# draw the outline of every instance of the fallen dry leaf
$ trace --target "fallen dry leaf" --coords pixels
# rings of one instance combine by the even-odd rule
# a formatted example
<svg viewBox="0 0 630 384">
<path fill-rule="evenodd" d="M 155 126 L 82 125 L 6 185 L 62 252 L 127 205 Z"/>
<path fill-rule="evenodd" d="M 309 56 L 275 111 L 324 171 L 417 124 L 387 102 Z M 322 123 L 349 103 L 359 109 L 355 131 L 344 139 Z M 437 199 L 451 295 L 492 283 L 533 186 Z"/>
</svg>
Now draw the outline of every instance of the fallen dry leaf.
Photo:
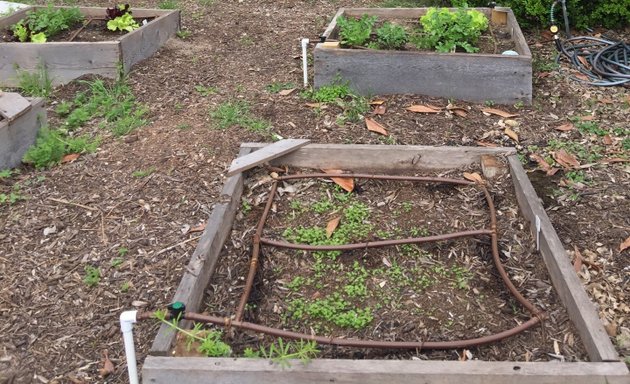
<svg viewBox="0 0 630 384">
<path fill-rule="evenodd" d="M 464 172 L 463 175 L 464 178 L 470 181 L 472 181 L 480 184 L 484 184 L 484 181 L 482 177 L 477 173 L 476 172 L 472 173 Z"/>
<path fill-rule="evenodd" d="M 509 137 L 516 142 L 519 142 L 519 138 L 517 133 L 510 128 L 508 127 L 506 127 L 504 133 Z"/>
<path fill-rule="evenodd" d="M 518 114 L 515 114 L 501 110 L 493 108 L 485 108 L 481 110 L 483 111 L 482 112 L 499 116 L 506 118 L 511 118 L 519 116 Z"/>
<path fill-rule="evenodd" d="M 553 157 L 556 162 L 562 166 L 566 168 L 576 168 L 580 166 L 580 164 L 574 156 L 566 152 L 566 151 L 562 149 L 553 153 Z"/>
<path fill-rule="evenodd" d="M 330 238 L 337 227 L 338 227 L 341 217 L 338 217 L 334 218 L 327 223 L 326 230 L 326 234 L 327 238 Z"/>
<path fill-rule="evenodd" d="M 594 120 L 594 116 L 590 115 L 585 115 L 587 116 L 581 116 L 579 119 L 582 121 L 590 121 Z"/>
<path fill-rule="evenodd" d="M 574 246 L 575 258 L 573 266 L 576 273 L 581 271 L 582 265 L 583 258 L 581 254 L 576 246 Z"/>
<path fill-rule="evenodd" d="M 351 193 L 354 189 L 354 182 L 353 178 L 331 177 L 331 180 L 334 182 L 346 191 Z M 340 170 L 331 169 L 327 169 L 329 170 L 323 170 L 325 173 L 333 175 L 336 174 L 341 174 L 344 172 Z"/>
<path fill-rule="evenodd" d="M 114 365 L 108 356 L 108 352 L 105 348 L 102 353 L 103 355 L 103 365 L 101 369 L 99 369 L 99 375 L 103 378 L 107 377 L 115 371 L 115 369 Z"/>
<path fill-rule="evenodd" d="M 315 108 L 326 109 L 327 107 L 328 106 L 322 103 L 305 103 L 306 106 L 311 108 Z"/>
<path fill-rule="evenodd" d="M 365 117 L 365 120 L 366 126 L 369 131 L 376 132 L 383 135 L 387 136 L 388 134 L 386 130 L 381 124 L 370 118 Z"/>
<path fill-rule="evenodd" d="M 628 237 L 625 241 L 621 243 L 619 247 L 619 251 L 622 252 L 627 249 L 630 248 L 630 237 Z"/>
<path fill-rule="evenodd" d="M 285 96 L 289 95 L 295 91 L 296 89 L 297 88 L 292 88 L 290 89 L 282 90 L 277 93 L 281 96 Z"/>
<path fill-rule="evenodd" d="M 630 162 L 630 159 L 618 158 L 607 158 L 597 161 L 600 163 L 613 163 L 626 162 Z"/>
<path fill-rule="evenodd" d="M 590 66 L 590 65 L 587 59 L 582 56 L 577 55 L 577 58 L 582 64 L 585 68 L 589 68 Z"/>
<path fill-rule="evenodd" d="M 586 81 L 590 81 L 590 78 L 587 76 L 581 73 L 575 73 L 574 76 L 579 79 L 582 80 Z"/>
<path fill-rule="evenodd" d="M 422 105 L 413 105 L 411 106 L 406 108 L 407 111 L 419 113 L 437 113 L 441 112 L 441 109 L 437 109 L 433 107 Z"/>
<path fill-rule="evenodd" d="M 205 230 L 206 224 L 204 223 L 197 226 L 191 228 L 188 232 L 188 233 L 199 232 L 203 232 Z"/>
<path fill-rule="evenodd" d="M 75 153 L 74 154 L 70 154 L 63 156 L 62 160 L 61 158 L 61 163 L 69 163 L 73 162 L 79 158 L 81 154 Z"/>
<path fill-rule="evenodd" d="M 538 165 L 542 170 L 547 171 L 551 169 L 551 165 L 541 156 L 537 154 L 530 154 L 530 159 L 537 162 Z"/>
<path fill-rule="evenodd" d="M 602 143 L 605 145 L 612 145 L 613 143 L 611 136 L 608 134 L 606 134 L 602 139 Z"/>
<path fill-rule="evenodd" d="M 614 101 L 611 99 L 607 98 L 603 98 L 599 100 L 600 103 L 607 104 L 614 104 Z"/>
<path fill-rule="evenodd" d="M 570 122 L 569 122 L 554 128 L 557 129 L 555 130 L 566 132 L 566 131 L 570 131 L 574 129 L 574 125 Z"/>
<path fill-rule="evenodd" d="M 494 143 L 482 141 L 476 141 L 477 145 L 484 147 L 498 147 L 498 145 Z"/>
<path fill-rule="evenodd" d="M 610 337 L 616 337 L 617 333 L 618 327 L 615 321 L 613 321 L 605 324 L 604 327 L 607 333 Z"/>
<path fill-rule="evenodd" d="M 539 73 L 538 73 L 537 77 L 540 78 L 545 78 L 551 76 L 551 72 L 541 72 Z"/>
<path fill-rule="evenodd" d="M 453 113 L 454 114 L 461 117 L 466 117 L 468 113 L 466 109 L 461 107 L 451 106 L 447 106 L 447 109 Z"/>
<path fill-rule="evenodd" d="M 371 105 L 380 105 L 384 103 L 385 101 L 386 100 L 375 99 L 377 100 L 373 100 L 368 103 Z"/>
<path fill-rule="evenodd" d="M 387 108 L 385 104 L 382 104 L 378 105 L 374 108 L 373 113 L 376 115 L 383 115 L 386 113 L 387 109 Z"/>
</svg>

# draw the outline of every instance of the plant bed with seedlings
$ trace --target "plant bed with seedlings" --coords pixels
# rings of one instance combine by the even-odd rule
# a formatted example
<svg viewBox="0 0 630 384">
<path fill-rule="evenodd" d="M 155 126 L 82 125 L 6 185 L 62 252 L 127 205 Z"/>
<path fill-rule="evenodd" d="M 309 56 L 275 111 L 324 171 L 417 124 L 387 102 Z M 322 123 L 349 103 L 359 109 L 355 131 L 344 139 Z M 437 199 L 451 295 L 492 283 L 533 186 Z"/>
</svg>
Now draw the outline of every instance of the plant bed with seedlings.
<svg viewBox="0 0 630 384">
<path fill-rule="evenodd" d="M 44 67 L 54 84 L 64 84 L 85 74 L 96 74 L 112 78 L 118 76 L 120 72 L 128 73 L 134 64 L 152 55 L 170 38 L 179 30 L 180 18 L 179 10 L 130 9 L 127 5 L 117 5 L 112 8 L 78 7 L 31 7 L 0 19 L 0 29 L 2 33 L 0 44 L 0 86 L 17 86 L 20 73 L 32 71 Z"/>
<path fill-rule="evenodd" d="M 480 378 L 493 379 L 526 366 L 527 375 L 516 375 L 515 382 L 529 382 L 553 375 L 574 375 L 588 382 L 627 372 L 623 364 L 573 363 L 551 373 L 549 360 L 578 361 L 605 361 L 615 353 L 578 282 L 567 283 L 553 271 L 559 260 L 542 245 L 553 236 L 544 220 L 545 234 L 533 239 L 529 231 L 534 209 L 527 197 L 531 189 L 516 157 L 485 159 L 485 175 L 497 170 L 501 173 L 481 185 L 461 178 L 480 181 L 479 156 L 510 154 L 510 149 L 454 149 L 443 165 L 436 159 L 445 157 L 449 149 L 422 147 L 398 147 L 399 152 L 369 166 L 359 158 L 348 160 L 352 155 L 372 157 L 378 149 L 368 146 L 307 146 L 274 162 L 287 165 L 294 175 L 275 180 L 266 172 L 249 175 L 242 194 L 242 174 L 230 177 L 224 189 L 225 200 L 210 219 L 213 235 L 201 241 L 175 296 L 189 307 L 183 319 L 214 323 L 219 329 L 195 327 L 176 343 L 175 356 L 197 355 L 272 358 L 288 371 L 264 366 L 248 359 L 249 369 L 237 360 L 215 359 L 207 363 L 193 357 L 148 357 L 144 364 L 144 378 L 150 382 L 164 382 L 185 370 L 184 382 L 193 381 L 205 372 L 220 377 L 231 372 L 244 381 L 267 380 L 279 374 L 287 380 L 340 378 L 365 365 L 352 359 L 371 360 L 372 372 L 402 382 L 415 374 L 431 382 L 440 382 L 433 373 L 458 378 L 459 368 L 444 361 L 425 372 L 417 360 L 473 360 Z M 153 355 L 171 354 L 175 337 L 165 324 L 154 343 Z M 306 177 L 299 168 L 307 164 L 326 169 L 334 167 L 352 172 L 352 176 Z M 560 301 L 567 302 L 568 296 L 578 295 L 582 305 L 565 310 Z M 308 366 L 291 364 L 288 358 L 314 359 Z M 357 175 L 361 167 L 389 176 Z M 417 174 L 452 178 L 448 180 L 418 179 Z M 230 231 L 234 213 L 237 217 L 225 249 L 221 245 Z M 397 372 L 385 361 L 402 360 Z M 217 228 L 216 221 L 224 217 L 229 228 Z M 566 291 L 565 285 L 577 285 L 581 292 Z M 560 300 L 547 276 L 548 267 Z M 417 175 L 397 179 L 392 173 Z M 201 308 L 202 291 L 209 292 Z M 496 219 L 497 238 L 491 234 Z M 192 313 L 203 309 L 209 316 Z M 346 148 L 350 153 L 333 156 Z M 541 245 L 543 257 L 535 249 Z"/>
<path fill-rule="evenodd" d="M 350 86 L 362 94 L 398 94 L 409 93 L 476 101 L 493 101 L 497 103 L 512 104 L 519 102 L 531 104 L 532 88 L 531 54 L 524 37 L 511 10 L 506 8 L 489 9 L 483 8 L 465 10 L 425 8 L 409 9 L 348 8 L 339 10 L 321 37 L 322 42 L 316 45 L 314 55 L 315 87 L 329 84 L 339 77 L 349 82 Z"/>
</svg>

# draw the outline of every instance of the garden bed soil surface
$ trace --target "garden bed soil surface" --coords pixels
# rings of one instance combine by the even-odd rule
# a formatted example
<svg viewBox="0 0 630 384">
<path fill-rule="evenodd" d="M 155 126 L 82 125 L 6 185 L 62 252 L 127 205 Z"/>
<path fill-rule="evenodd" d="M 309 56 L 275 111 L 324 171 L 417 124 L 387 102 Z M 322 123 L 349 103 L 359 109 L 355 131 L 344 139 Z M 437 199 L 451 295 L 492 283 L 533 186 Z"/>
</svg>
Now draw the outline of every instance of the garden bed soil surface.
<svg viewBox="0 0 630 384">
<path fill-rule="evenodd" d="M 483 336 L 500 332 L 528 320 L 531 316 L 506 290 L 493 264 L 489 237 L 478 237 L 420 245 L 407 245 L 325 254 L 262 246 L 260 266 L 243 320 L 307 334 L 383 341 L 451 341 Z M 327 179 L 301 179 L 282 182 L 262 237 L 300 243 L 318 229 L 321 236 L 330 221 L 341 218 L 331 237 L 335 242 L 348 235 L 347 241 L 354 243 L 444 234 L 489 227 L 490 217 L 483 192 L 475 186 L 451 186 L 443 184 L 355 179 L 356 191 L 347 195 Z M 525 220 L 520 216 L 510 176 L 506 175 L 491 182 L 489 188 L 497 208 L 500 250 L 502 259 L 520 291 L 538 307 L 550 314 L 543 324 L 512 338 L 468 351 L 460 350 L 410 352 L 391 350 L 321 347 L 321 358 L 378 358 L 467 359 L 529 361 L 551 360 L 555 356 L 553 340 L 562 340 L 562 355 L 567 361 L 588 360 L 565 310 L 551 287 L 541 256 L 536 250 Z M 251 255 L 253 233 L 263 210 L 269 191 L 268 175 L 259 173 L 248 179 L 243 199 L 243 209 L 238 213 L 233 232 L 207 290 L 207 313 L 222 317 L 233 315 L 241 294 Z M 228 332 L 223 339 L 239 354 L 247 347 L 258 349 L 261 345 L 268 348 L 269 338 L 261 339 L 251 332 Z M 363 323 L 350 316 L 349 326 L 338 320 L 351 313 L 371 318 Z M 468 169 L 448 172 L 442 176 L 461 179 L 463 171 L 471 172 L 480 170 Z M 345 302 L 345 308 L 337 311 L 333 307 Z M 334 312 L 333 316 L 323 320 L 326 311 Z M 293 238 L 299 233 L 305 234 L 299 239 Z"/>
<path fill-rule="evenodd" d="M 334 105 L 318 110 L 308 107 L 297 91 L 285 97 L 267 90 L 272 83 L 301 83 L 299 36 L 315 41 L 339 5 L 327 2 L 270 1 L 214 2 L 181 0 L 183 27 L 192 33 L 186 39 L 172 39 L 154 56 L 135 66 L 127 78 L 139 100 L 150 107 L 151 124 L 119 140 L 104 134 L 99 152 L 48 170 L 19 169 L 19 173 L 0 179 L 0 193 L 10 194 L 16 187 L 23 198 L 12 205 L 0 203 L 0 314 L 4 320 L 0 328 L 0 373 L 18 383 L 103 383 L 99 375 L 105 349 L 116 368 L 106 381 L 126 383 L 126 368 L 118 321 L 119 312 L 132 308 L 152 310 L 165 306 L 171 299 L 200 234 L 191 230 L 205 223 L 214 203 L 218 201 L 226 172 L 242 141 L 270 141 L 269 135 L 235 126 L 221 131 L 208 114 L 226 100 L 248 100 L 253 116 L 269 120 L 273 131 L 285 137 L 304 138 L 323 143 L 341 143 L 516 146 L 525 162 L 531 153 L 550 159 L 561 145 L 579 156 L 579 175 L 562 168 L 552 177 L 537 169 L 536 161 L 527 162 L 529 174 L 570 257 L 580 253 L 579 273 L 621 355 L 629 356 L 628 270 L 630 251 L 620 251 L 620 244 L 630 236 L 630 170 L 627 161 L 600 162 L 604 159 L 627 158 L 628 150 L 621 145 L 628 136 L 614 130 L 630 119 L 630 101 L 627 87 L 593 88 L 570 79 L 571 71 L 564 63 L 560 71 L 552 64 L 553 43 L 549 35 L 532 32 L 526 36 L 534 57 L 534 105 L 500 107 L 518 115 L 508 119 L 480 111 L 488 106 L 454 101 L 468 112 L 464 118 L 453 113 L 415 114 L 405 109 L 412 104 L 430 104 L 446 107 L 449 100 L 401 95 L 385 98 L 387 113 L 373 117 L 388 130 L 388 137 L 366 130 L 363 122 L 338 125 L 336 119 L 343 111 Z M 144 359 L 159 325 L 149 321 L 135 326 L 139 362 Z M 56 89 L 50 101 L 49 125 L 61 123 L 53 111 L 58 102 L 72 99 L 83 86 L 75 83 Z M 97 286 L 89 288 L 83 281 L 87 265 L 100 267 L 102 276 Z M 585 123 L 592 123 L 608 131 L 611 142 L 594 132 Z M 140 1 L 135 7 L 155 8 L 158 1 Z M 97 122 L 84 127 L 81 132 L 99 132 Z M 147 177 L 134 177 L 133 172 L 154 168 Z M 212 87 L 216 92 L 202 95 L 195 87 Z M 614 31 L 616 37 L 629 39 L 629 31 Z M 506 135 L 506 126 L 518 135 L 518 142 Z M 122 265 L 111 264 L 125 248 Z M 347 6 L 367 6 L 368 1 L 355 1 Z M 562 351 L 566 349 L 564 338 L 557 340 Z M 243 249 L 243 261 L 250 255 Z"/>
</svg>

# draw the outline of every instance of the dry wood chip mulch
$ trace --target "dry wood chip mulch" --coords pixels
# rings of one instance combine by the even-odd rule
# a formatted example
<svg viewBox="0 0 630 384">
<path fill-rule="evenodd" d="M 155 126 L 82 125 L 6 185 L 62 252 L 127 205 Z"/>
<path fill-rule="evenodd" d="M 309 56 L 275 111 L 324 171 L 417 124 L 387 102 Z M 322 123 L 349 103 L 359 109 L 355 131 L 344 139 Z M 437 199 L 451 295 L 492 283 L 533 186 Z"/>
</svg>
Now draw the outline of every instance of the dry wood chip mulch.
<svg viewBox="0 0 630 384">
<path fill-rule="evenodd" d="M 136 66 L 128 78 L 139 101 L 149 106 L 151 124 L 121 140 L 106 136 L 97 153 L 42 172 L 24 166 L 17 175 L 0 179 L 0 193 L 8 194 L 18 186 L 21 200 L 0 206 L 0 318 L 0 380 L 22 383 L 63 383 L 126 382 L 126 369 L 118 321 L 119 312 L 132 308 L 158 309 L 169 302 L 196 243 L 194 229 L 204 223 L 218 198 L 226 169 L 243 141 L 268 141 L 270 136 L 233 127 L 224 130 L 214 129 L 208 112 L 224 101 L 247 100 L 253 115 L 270 121 L 273 132 L 285 137 L 308 138 L 314 142 L 339 143 L 515 146 L 525 158 L 534 153 L 551 160 L 559 149 L 549 145 L 554 141 L 574 143 L 591 151 L 598 145 L 602 159 L 629 157 L 621 142 L 625 137 L 617 135 L 606 145 L 598 135 L 555 129 L 564 124 L 590 120 L 607 129 L 626 126 L 630 118 L 630 101 L 627 88 L 590 88 L 567 78 L 571 71 L 564 64 L 561 71 L 551 66 L 552 43 L 545 34 L 532 33 L 526 36 L 535 57 L 533 106 L 494 106 L 519 115 L 509 119 L 482 113 L 484 105 L 454 102 L 466 112 L 466 117 L 448 111 L 429 115 L 406 112 L 411 104 L 428 104 L 445 108 L 449 100 L 405 95 L 384 97 L 388 112 L 374 118 L 390 132 L 387 137 L 366 130 L 363 122 L 336 124 L 341 110 L 334 106 L 317 111 L 306 106 L 298 91 L 284 97 L 265 90 L 270 83 L 301 83 L 299 38 L 307 37 L 314 43 L 339 5 L 329 1 L 224 1 L 210 2 L 182 0 L 182 22 L 190 37 L 172 39 L 154 56 Z M 621 356 L 630 356 L 630 310 L 628 303 L 630 251 L 620 246 L 630 235 L 630 164 L 624 161 L 605 163 L 580 159 L 585 180 L 569 176 L 569 169 L 561 169 L 552 177 L 540 171 L 529 173 L 572 260 L 581 260 L 576 268 Z M 149 321 L 136 327 L 138 358 L 142 361 L 158 326 Z M 58 89 L 50 100 L 49 121 L 52 125 L 60 123 L 53 111 L 56 103 L 73 98 L 72 86 Z M 105 349 L 116 367 L 114 373 L 104 380 L 99 375 Z M 91 287 L 84 281 L 87 267 L 99 268 L 101 280 Z M 156 8 L 158 1 L 139 1 L 134 7 Z M 210 87 L 217 92 L 206 95 L 195 90 L 195 86 Z M 370 1 L 354 1 L 343 6 L 365 6 Z M 134 176 L 134 171 L 149 171 L 149 176 Z M 532 160 L 527 166 L 533 171 L 540 164 Z M 627 39 L 628 31 L 616 31 Z M 95 5 L 81 0 L 80 5 Z"/>
</svg>

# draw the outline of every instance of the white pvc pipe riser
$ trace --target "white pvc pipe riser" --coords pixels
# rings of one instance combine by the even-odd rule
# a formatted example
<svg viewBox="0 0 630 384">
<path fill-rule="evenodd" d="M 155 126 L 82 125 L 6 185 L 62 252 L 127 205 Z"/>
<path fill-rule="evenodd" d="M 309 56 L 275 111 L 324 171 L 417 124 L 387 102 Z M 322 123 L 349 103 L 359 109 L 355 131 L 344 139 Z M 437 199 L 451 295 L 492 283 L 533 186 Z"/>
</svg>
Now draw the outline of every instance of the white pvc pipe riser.
<svg viewBox="0 0 630 384">
<path fill-rule="evenodd" d="M 129 381 L 130 384 L 139 384 L 135 348 L 133 334 L 133 325 L 137 320 L 136 316 L 138 311 L 126 311 L 120 314 L 120 322 L 123 338 L 128 369 Z"/>
<path fill-rule="evenodd" d="M 307 50 L 307 46 L 310 40 L 306 38 L 302 38 L 304 39 L 301 39 L 302 55 L 303 61 L 303 67 L 304 87 L 308 87 L 308 63 Z"/>
</svg>

